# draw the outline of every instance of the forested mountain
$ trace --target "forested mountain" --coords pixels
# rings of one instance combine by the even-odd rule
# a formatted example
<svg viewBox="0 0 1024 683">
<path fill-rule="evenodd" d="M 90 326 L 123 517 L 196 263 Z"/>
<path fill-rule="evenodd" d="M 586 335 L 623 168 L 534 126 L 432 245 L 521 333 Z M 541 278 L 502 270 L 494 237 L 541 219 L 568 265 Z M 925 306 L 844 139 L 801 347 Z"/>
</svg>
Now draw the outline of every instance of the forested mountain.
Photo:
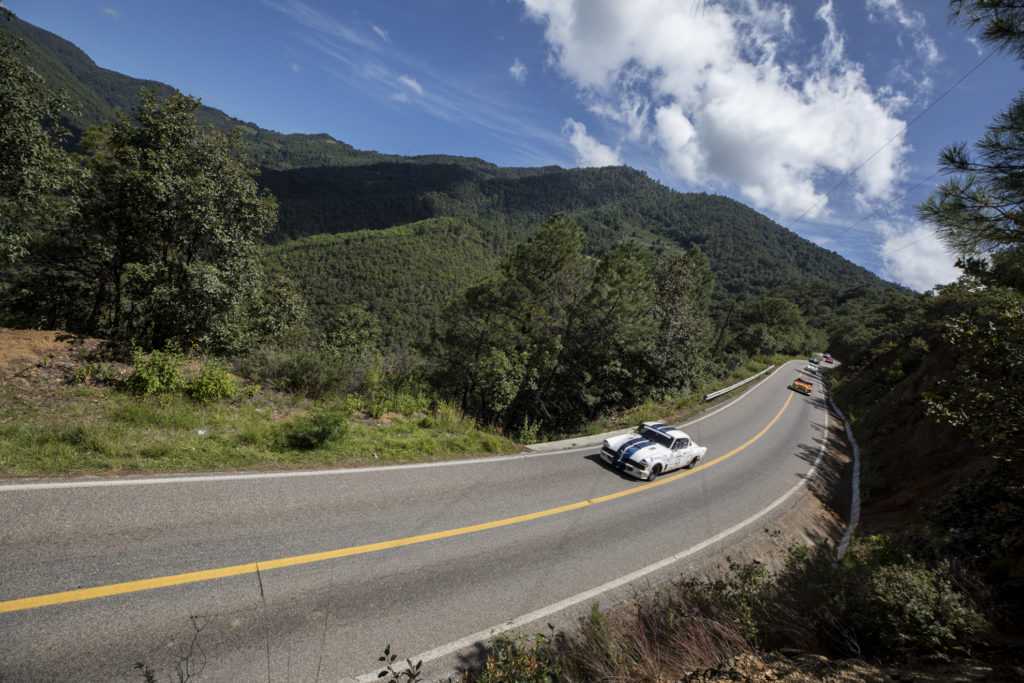
<svg viewBox="0 0 1024 683">
<path fill-rule="evenodd" d="M 553 213 L 564 211 L 584 229 L 587 252 L 598 256 L 623 240 L 635 240 L 657 254 L 698 246 L 708 258 L 717 283 L 718 311 L 729 301 L 740 301 L 798 283 L 821 296 L 836 289 L 890 287 L 874 275 L 830 251 L 824 250 L 740 203 L 722 196 L 675 192 L 635 170 L 624 167 L 573 169 L 506 169 L 483 164 L 467 165 L 457 158 L 423 163 L 390 162 L 350 167 L 264 171 L 261 181 L 280 201 L 278 228 L 267 237 L 270 242 L 283 243 L 305 236 L 378 230 L 423 220 L 449 216 L 477 218 L 484 257 L 493 258 L 506 253 L 511 246 L 523 240 Z M 337 287 L 346 288 L 339 279 L 316 281 L 323 297 L 349 298 L 343 291 L 327 294 Z M 314 244 L 303 239 L 286 253 L 293 254 Z M 267 258 L 285 268 L 279 251 L 273 248 Z M 802 305 L 818 308 L 813 295 L 799 298 Z M 291 272 L 304 290 L 304 271 Z M 322 239 L 314 243 L 319 247 L 343 243 Z M 409 270 L 418 271 L 421 264 L 409 263 Z M 386 249 L 379 240 L 376 248 Z"/>
<path fill-rule="evenodd" d="M 338 307 L 361 303 L 398 337 L 392 343 L 424 344 L 436 326 L 445 300 L 476 282 L 555 213 L 564 213 L 584 230 L 584 252 L 597 258 L 624 241 L 634 241 L 656 257 L 697 247 L 707 258 L 715 278 L 711 314 L 722 321 L 732 308 L 756 297 L 771 295 L 797 302 L 805 318 L 820 310 L 813 293 L 833 301 L 868 296 L 878 301 L 879 291 L 897 288 L 834 253 L 820 248 L 742 204 L 723 196 L 679 193 L 630 168 L 503 168 L 480 159 L 439 155 L 403 157 L 358 150 L 327 135 L 284 135 L 233 118 L 218 110 L 201 105 L 196 114 L 198 123 L 241 132 L 241 147 L 261 173 L 257 181 L 278 200 L 278 222 L 266 236 L 265 263 L 269 271 L 286 276 L 295 283 L 318 326 L 327 325 Z M 60 37 L 14 18 L 2 28 L 27 40 L 26 62 L 52 87 L 65 90 L 79 110 L 65 119 L 75 145 L 86 127 L 112 121 L 117 110 L 128 112 L 138 106 L 141 88 L 152 88 L 163 98 L 174 90 L 169 86 L 126 76 L 97 66 L 84 52 Z M 832 331 L 839 325 L 833 314 L 816 323 Z"/>
<path fill-rule="evenodd" d="M 98 66 L 87 54 L 65 39 L 14 17 L 10 20 L 3 19 L 2 29 L 25 40 L 28 45 L 27 63 L 42 76 L 50 87 L 66 91 L 80 111 L 65 118 L 75 141 L 87 127 L 113 120 L 116 110 L 127 112 L 138 106 L 141 88 L 154 88 L 164 98 L 174 90 L 171 86 L 155 81 L 134 78 Z M 257 166 L 282 169 L 312 166 L 327 166 L 378 162 L 392 158 L 378 153 L 358 150 L 325 134 L 281 134 L 232 117 L 214 108 L 202 106 L 197 115 L 200 124 L 213 124 L 224 133 L 236 129 L 241 131 L 250 160 Z"/>
<path fill-rule="evenodd" d="M 371 311 L 387 331 L 382 341 L 390 347 L 407 343 L 421 345 L 437 334 L 441 309 L 447 300 L 486 276 L 496 266 L 495 249 L 482 237 L 490 228 L 477 219 L 451 218 L 433 218 L 406 225 L 379 230 L 365 230 L 338 235 L 319 235 L 288 242 L 265 250 L 264 261 L 268 273 L 283 275 L 292 279 L 309 309 L 314 325 L 321 330 L 333 329 L 339 312 L 357 307 Z"/>
</svg>

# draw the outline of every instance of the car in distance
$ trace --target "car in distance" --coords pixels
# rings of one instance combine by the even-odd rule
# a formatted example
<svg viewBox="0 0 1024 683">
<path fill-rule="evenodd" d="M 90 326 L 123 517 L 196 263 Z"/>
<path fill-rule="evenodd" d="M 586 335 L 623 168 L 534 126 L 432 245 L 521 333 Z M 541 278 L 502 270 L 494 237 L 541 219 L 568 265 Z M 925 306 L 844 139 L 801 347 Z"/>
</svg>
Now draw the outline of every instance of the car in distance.
<svg viewBox="0 0 1024 683">
<path fill-rule="evenodd" d="M 817 357 L 810 357 L 809 362 L 815 365 L 819 365 L 820 361 Z"/>
<path fill-rule="evenodd" d="M 788 386 L 792 390 L 809 395 L 813 392 L 813 382 L 803 377 L 799 377 Z"/>
<path fill-rule="evenodd" d="M 604 441 L 600 453 L 603 460 L 611 466 L 636 478 L 651 481 L 663 473 L 673 469 L 694 466 L 706 455 L 707 448 L 695 444 L 686 433 L 663 423 L 655 422 L 643 422 L 631 433 L 610 438 Z"/>
</svg>

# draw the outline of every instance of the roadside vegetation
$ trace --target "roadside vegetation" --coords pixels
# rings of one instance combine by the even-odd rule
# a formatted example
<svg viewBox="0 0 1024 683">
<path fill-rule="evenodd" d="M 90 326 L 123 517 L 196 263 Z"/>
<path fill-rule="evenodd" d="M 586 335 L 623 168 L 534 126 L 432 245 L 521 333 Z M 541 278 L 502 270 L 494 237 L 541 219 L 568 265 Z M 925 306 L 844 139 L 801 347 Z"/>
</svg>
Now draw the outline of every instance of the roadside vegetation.
<svg viewBox="0 0 1024 683">
<path fill-rule="evenodd" d="M 101 345 L 87 353 L 69 348 L 61 359 L 49 358 L 27 369 L 0 391 L 0 471 L 5 476 L 53 476 L 268 469 L 409 463 L 485 454 L 513 453 L 517 445 L 492 429 L 480 429 L 450 402 L 430 400 L 423 395 L 397 392 L 359 397 L 332 395 L 311 398 L 242 381 L 220 360 L 200 360 L 172 351 L 136 352 L 120 361 L 107 355 Z"/>
<path fill-rule="evenodd" d="M 65 476 L 329 467 L 350 467 L 410 463 L 513 453 L 521 449 L 522 438 L 516 441 L 466 415 L 456 404 L 436 397 L 423 387 L 377 385 L 360 393 L 344 394 L 317 388 L 311 396 L 297 390 L 276 389 L 243 378 L 224 361 L 172 351 L 113 353 L 110 345 L 73 338 L 34 363 L 17 371 L 0 388 L 0 477 Z M 699 407 L 701 396 L 694 394 L 671 401 L 647 403 L 586 426 L 586 434 L 630 427 L 643 420 L 681 418 Z M 285 387 L 330 385 L 330 379 L 316 380 L 307 366 L 299 375 L 278 375 L 276 383 Z M 752 359 L 736 372 L 748 376 L 781 359 Z M 39 332 L 39 339 L 51 339 L 55 333 Z"/>
<path fill-rule="evenodd" d="M 985 620 L 960 590 L 961 575 L 942 564 L 930 566 L 911 558 L 906 549 L 890 539 L 875 537 L 856 543 L 842 560 L 836 560 L 834 546 L 793 547 L 783 567 L 773 574 L 758 563 L 731 566 L 724 578 L 680 580 L 656 591 L 641 592 L 624 608 L 602 611 L 596 604 L 574 631 L 501 636 L 492 642 L 485 662 L 465 679 L 491 683 L 518 681 L 590 681 L 737 680 L 736 671 L 722 664 L 754 652 L 788 653 L 794 662 L 809 654 L 824 655 L 837 660 L 906 658 L 975 642 L 985 628 Z M 804 673 L 804 680 L 816 680 L 844 669 L 845 663 L 815 669 L 812 658 L 788 669 L 776 662 L 780 674 Z M 764 680 L 769 667 L 752 668 L 743 679 Z M 411 661 L 400 673 L 414 674 Z"/>
</svg>

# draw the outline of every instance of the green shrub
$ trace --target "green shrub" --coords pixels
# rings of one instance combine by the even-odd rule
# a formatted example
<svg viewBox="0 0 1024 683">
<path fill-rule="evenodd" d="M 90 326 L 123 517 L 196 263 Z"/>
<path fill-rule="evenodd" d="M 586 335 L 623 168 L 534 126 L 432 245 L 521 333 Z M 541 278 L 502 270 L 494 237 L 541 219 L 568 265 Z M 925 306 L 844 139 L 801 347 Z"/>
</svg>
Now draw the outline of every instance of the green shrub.
<svg viewBox="0 0 1024 683">
<path fill-rule="evenodd" d="M 449 430 L 453 430 L 468 421 L 472 424 L 472 421 L 467 419 L 456 402 L 442 400 L 437 402 L 432 411 L 435 421 L 438 426 Z"/>
<path fill-rule="evenodd" d="M 185 382 L 183 371 L 183 365 L 184 359 L 181 353 L 170 351 L 155 351 L 145 354 L 135 349 L 132 354 L 132 369 L 125 381 L 126 386 L 133 392 L 146 396 L 155 395 L 159 396 L 179 393 L 183 390 Z"/>
<path fill-rule="evenodd" d="M 532 444 L 537 442 L 539 438 L 540 423 L 530 424 L 528 416 L 524 416 L 523 422 L 518 432 L 518 439 L 521 444 Z"/>
<path fill-rule="evenodd" d="M 121 379 L 117 364 L 106 362 L 99 362 L 91 361 L 76 367 L 71 374 L 70 381 L 75 385 L 85 384 L 91 382 L 105 384 L 115 384 Z"/>
<path fill-rule="evenodd" d="M 379 419 L 387 412 L 390 405 L 390 397 L 381 391 L 366 398 L 363 404 L 363 410 L 371 419 Z"/>
<path fill-rule="evenodd" d="M 851 608 L 851 622 L 877 648 L 899 651 L 932 651 L 969 637 L 979 631 L 983 623 L 981 617 L 938 571 L 913 564 L 884 566 L 874 571 Z"/>
<path fill-rule="evenodd" d="M 549 635 L 536 633 L 531 635 L 517 634 L 501 634 L 490 643 L 488 655 L 483 668 L 472 676 L 472 680 L 479 683 L 505 683 L 536 682 L 541 683 L 559 680 L 559 669 L 551 645 L 552 639 Z"/>
<path fill-rule="evenodd" d="M 224 365 L 217 361 L 207 361 L 201 365 L 199 372 L 185 383 L 184 388 L 185 393 L 192 399 L 201 403 L 206 403 L 231 398 L 239 389 L 239 384 L 236 378 L 232 376 Z"/>
<path fill-rule="evenodd" d="M 687 601 L 691 602 L 702 616 L 719 620 L 752 646 L 758 645 L 761 616 L 770 604 L 769 598 L 773 584 L 763 563 L 754 561 L 747 564 L 730 563 L 728 577 L 712 580 L 690 579 L 680 584 Z"/>
<path fill-rule="evenodd" d="M 256 416 L 245 420 L 236 433 L 236 440 L 240 445 L 257 447 L 269 450 L 279 450 L 283 441 L 283 427 L 261 416 Z"/>
<path fill-rule="evenodd" d="M 91 378 L 96 370 L 97 364 L 90 362 L 79 366 L 73 371 L 71 381 L 75 384 L 82 384 L 88 382 Z"/>
<path fill-rule="evenodd" d="M 690 580 L 681 586 L 701 614 L 737 629 L 750 646 L 773 650 L 807 651 L 838 656 L 879 656 L 893 654 L 934 652 L 952 644 L 968 642 L 985 624 L 966 596 L 957 591 L 948 577 L 952 575 L 947 564 L 928 567 L 913 560 L 910 542 L 894 536 L 874 536 L 856 541 L 842 560 L 836 558 L 834 546 L 826 542 L 792 548 L 783 570 L 769 575 L 758 562 L 730 566 L 730 574 L 722 580 Z"/>
<path fill-rule="evenodd" d="M 54 435 L 61 441 L 84 451 L 102 454 L 110 454 L 117 451 L 116 438 L 112 438 L 111 431 L 96 423 L 75 423 L 64 426 L 58 426 L 54 431 Z"/>
<path fill-rule="evenodd" d="M 413 666 L 411 659 L 407 659 L 405 667 L 401 668 L 396 667 L 397 655 L 391 653 L 391 645 L 387 644 L 384 651 L 384 655 L 377 659 L 384 664 L 385 668 L 378 673 L 378 679 L 385 683 L 400 683 L 404 680 L 408 683 L 416 683 L 422 680 L 421 675 L 422 659 Z"/>
<path fill-rule="evenodd" d="M 431 403 L 430 397 L 421 391 L 411 392 L 402 391 L 395 394 L 392 401 L 391 409 L 408 417 L 412 416 L 418 412 L 424 412 L 428 410 Z"/>
<path fill-rule="evenodd" d="M 296 450 L 312 450 L 323 447 L 327 442 L 334 440 L 340 440 L 347 432 L 350 413 L 343 409 L 336 408 L 321 410 L 284 424 L 283 433 L 286 446 Z"/>
<path fill-rule="evenodd" d="M 246 357 L 239 360 L 239 369 L 245 375 L 279 390 L 297 393 L 313 398 L 342 393 L 348 389 L 352 376 L 351 369 L 325 350 L 312 346 L 283 347 L 274 345 L 262 345 Z"/>
</svg>

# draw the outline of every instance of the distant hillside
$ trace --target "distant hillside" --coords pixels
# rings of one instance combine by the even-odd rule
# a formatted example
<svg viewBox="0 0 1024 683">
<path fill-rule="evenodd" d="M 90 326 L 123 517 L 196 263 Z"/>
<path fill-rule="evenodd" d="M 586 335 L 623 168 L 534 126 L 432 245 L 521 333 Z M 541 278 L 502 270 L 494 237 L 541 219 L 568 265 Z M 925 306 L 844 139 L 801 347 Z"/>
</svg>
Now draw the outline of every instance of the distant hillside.
<svg viewBox="0 0 1024 683">
<path fill-rule="evenodd" d="M 155 88 L 163 95 L 170 93 L 173 87 L 156 81 L 134 78 L 100 67 L 85 53 L 69 41 L 14 17 L 12 21 L 0 20 L 0 29 L 27 40 L 29 51 L 27 62 L 55 89 L 64 89 L 81 110 L 68 118 L 65 122 L 76 137 L 87 127 L 113 120 L 117 110 L 128 112 L 137 105 L 141 88 Z M 262 167 L 284 169 L 311 166 L 332 166 L 378 162 L 392 158 L 382 154 L 358 150 L 325 134 L 283 134 L 263 129 L 256 125 L 236 119 L 215 108 L 202 106 L 199 113 L 199 123 L 213 125 L 225 132 L 240 129 L 252 164 Z"/>
<path fill-rule="evenodd" d="M 440 324 L 442 309 L 447 299 L 456 295 L 464 288 L 486 277 L 495 265 L 494 249 L 482 235 L 490 229 L 478 219 L 436 218 L 381 230 L 368 230 L 335 235 L 316 235 L 268 248 L 263 255 L 267 272 L 285 275 L 292 279 L 309 307 L 315 325 L 321 329 L 330 329 L 337 311 L 354 306 L 363 307 L 376 316 L 386 331 L 386 344 L 392 348 L 408 344 L 419 346 L 427 343 Z"/>
<path fill-rule="evenodd" d="M 716 278 L 715 310 L 722 316 L 734 302 L 769 293 L 796 301 L 806 317 L 817 311 L 819 324 L 837 325 L 834 315 L 821 316 L 821 302 L 860 297 L 878 298 L 878 291 L 900 289 L 834 253 L 820 248 L 740 203 L 722 196 L 679 193 L 630 168 L 504 168 L 480 159 L 440 155 L 405 157 L 358 150 L 327 135 L 283 135 L 231 117 L 218 110 L 202 106 L 199 120 L 225 130 L 240 129 L 249 159 L 263 171 L 260 182 L 279 199 L 279 223 L 269 237 L 268 268 L 287 274 L 298 284 L 320 323 L 330 320 L 332 307 L 361 300 L 389 325 L 409 332 L 408 342 L 419 343 L 434 325 L 445 297 L 474 282 L 514 245 L 529 236 L 554 212 L 566 212 L 586 231 L 588 252 L 599 255 L 623 240 L 634 240 L 656 253 L 698 246 L 707 255 Z M 75 131 L 113 119 L 115 110 L 132 110 L 143 86 L 170 93 L 169 85 L 132 78 L 97 66 L 84 52 L 60 37 L 16 19 L 0 23 L 0 29 L 22 36 L 30 45 L 29 63 L 54 87 L 66 90 L 82 109 L 67 124 Z M 424 319 L 414 320 L 412 310 L 419 310 Z"/>
<path fill-rule="evenodd" d="M 481 164 L 467 165 L 457 159 L 427 163 L 382 163 L 355 167 L 266 171 L 261 180 L 280 201 L 279 227 L 268 239 L 275 243 L 310 235 L 376 229 L 442 216 L 478 216 L 489 221 L 491 233 L 487 238 L 498 253 L 526 236 L 550 215 L 561 210 L 567 212 L 586 230 L 589 250 L 598 254 L 624 239 L 635 239 L 655 249 L 685 249 L 696 243 L 708 257 L 722 291 L 740 299 L 766 292 L 796 280 L 812 278 L 843 287 L 884 286 L 879 278 L 835 253 L 820 248 L 742 204 L 723 196 L 678 193 L 652 180 L 642 172 L 624 167 L 573 169 L 508 169 Z"/>
</svg>

